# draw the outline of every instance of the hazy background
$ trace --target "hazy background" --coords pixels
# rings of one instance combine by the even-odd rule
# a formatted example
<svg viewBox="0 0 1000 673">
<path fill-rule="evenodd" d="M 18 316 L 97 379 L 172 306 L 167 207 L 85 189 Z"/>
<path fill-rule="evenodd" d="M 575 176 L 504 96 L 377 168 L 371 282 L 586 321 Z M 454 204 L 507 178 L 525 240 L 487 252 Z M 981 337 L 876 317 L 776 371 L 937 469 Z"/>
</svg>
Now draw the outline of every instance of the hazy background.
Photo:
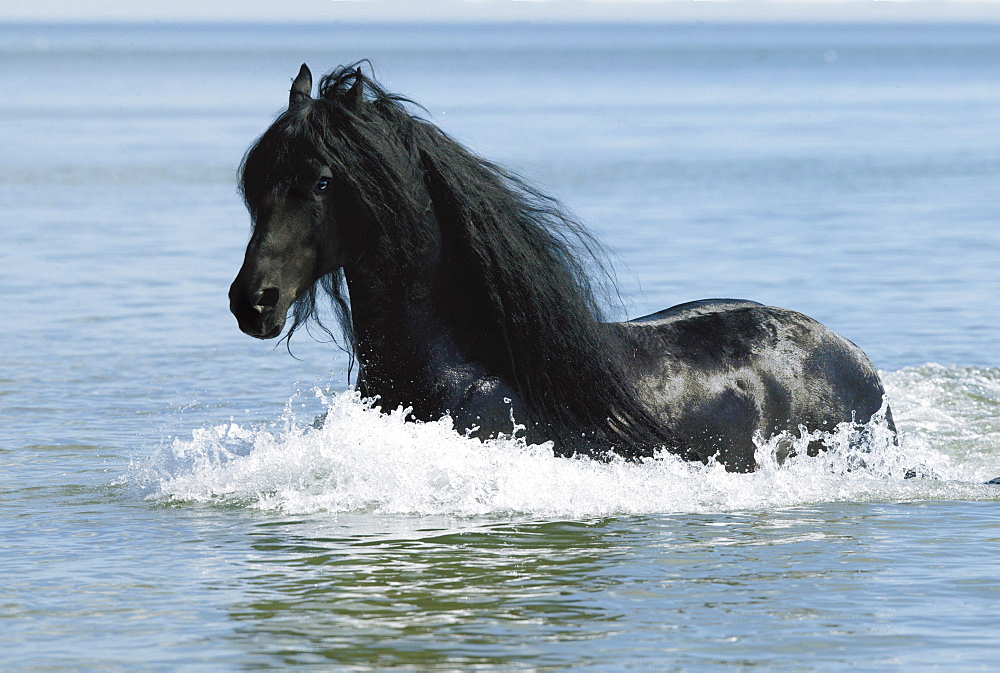
<svg viewBox="0 0 1000 673">
<path fill-rule="evenodd" d="M 175 0 L 171 2 L 134 2 L 127 0 L 4 0 L 0 10 L 0 20 L 59 21 L 202 21 L 265 21 L 270 22 L 347 21 L 407 22 L 412 21 L 452 22 L 457 21 L 593 21 L 597 22 L 698 21 L 931 21 L 939 22 L 1000 20 L 1000 2 L 996 0 L 960 1 L 939 0 L 867 1 L 815 0 L 724 0 L 719 2 L 691 0 L 290 0 L 259 2 L 241 2 L 237 0 Z"/>
</svg>

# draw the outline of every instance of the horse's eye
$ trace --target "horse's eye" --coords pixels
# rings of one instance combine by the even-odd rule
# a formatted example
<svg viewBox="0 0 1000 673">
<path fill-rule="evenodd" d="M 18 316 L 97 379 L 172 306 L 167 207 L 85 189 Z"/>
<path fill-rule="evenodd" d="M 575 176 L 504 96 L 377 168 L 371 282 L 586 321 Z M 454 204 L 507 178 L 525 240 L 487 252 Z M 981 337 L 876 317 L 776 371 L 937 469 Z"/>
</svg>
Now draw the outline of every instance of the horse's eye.
<svg viewBox="0 0 1000 673">
<path fill-rule="evenodd" d="M 325 192 L 329 189 L 330 183 L 330 179 L 324 177 L 319 179 L 317 183 L 315 188 L 317 192 Z"/>
</svg>

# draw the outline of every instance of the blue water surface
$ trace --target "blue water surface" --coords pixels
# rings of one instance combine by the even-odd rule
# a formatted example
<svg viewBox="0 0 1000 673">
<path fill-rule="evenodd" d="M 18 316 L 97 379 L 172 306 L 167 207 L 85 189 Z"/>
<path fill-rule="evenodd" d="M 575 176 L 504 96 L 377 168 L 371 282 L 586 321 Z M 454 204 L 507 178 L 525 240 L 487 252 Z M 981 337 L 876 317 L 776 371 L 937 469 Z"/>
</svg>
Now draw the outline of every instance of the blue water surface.
<svg viewBox="0 0 1000 673">
<path fill-rule="evenodd" d="M 346 26 L 0 25 L 0 286 L 5 308 L 0 363 L 0 667 L 6 670 L 625 670 L 990 670 L 996 663 L 998 495 L 981 482 L 1000 473 L 1000 27 L 993 25 L 570 25 Z M 858 343 L 882 371 L 903 436 L 902 455 L 929 467 L 940 479 L 903 481 L 889 452 L 883 470 L 851 471 L 820 460 L 737 476 L 673 463 L 633 466 L 555 460 L 542 449 L 508 444 L 485 447 L 436 425 L 415 426 L 375 413 L 347 394 L 347 356 L 333 345 L 297 336 L 290 349 L 242 336 L 228 310 L 227 289 L 241 262 L 250 226 L 234 185 L 243 151 L 286 104 L 288 85 L 304 60 L 318 73 L 367 57 L 383 84 L 420 102 L 425 116 L 478 152 L 533 179 L 590 225 L 613 251 L 622 300 L 608 312 L 631 317 L 700 297 L 742 297 L 803 311 Z M 311 417 L 332 408 L 333 428 L 309 430 Z"/>
</svg>

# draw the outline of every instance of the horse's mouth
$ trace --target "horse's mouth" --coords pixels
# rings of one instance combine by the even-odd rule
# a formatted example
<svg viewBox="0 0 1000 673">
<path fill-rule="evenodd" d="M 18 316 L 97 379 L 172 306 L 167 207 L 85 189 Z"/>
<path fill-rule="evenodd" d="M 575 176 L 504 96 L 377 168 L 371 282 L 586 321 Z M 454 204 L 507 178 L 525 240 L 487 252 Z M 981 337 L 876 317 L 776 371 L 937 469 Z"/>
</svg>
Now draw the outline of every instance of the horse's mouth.
<svg viewBox="0 0 1000 673">
<path fill-rule="evenodd" d="M 266 333 L 261 335 L 250 335 L 259 339 L 264 340 L 272 339 L 278 337 L 281 333 L 283 329 L 283 325 L 277 325 L 270 330 Z"/>
<path fill-rule="evenodd" d="M 268 325 L 266 320 L 259 325 L 249 324 L 244 324 L 241 320 L 240 329 L 247 335 L 262 340 L 269 340 L 277 337 L 283 332 L 284 322 L 279 320 L 277 324 Z"/>
<path fill-rule="evenodd" d="M 280 335 L 284 327 L 284 320 L 277 318 L 278 314 L 270 310 L 260 313 L 253 309 L 240 311 L 241 307 L 234 307 L 232 312 L 238 323 L 240 330 L 246 335 L 263 340 L 273 339 Z"/>
</svg>

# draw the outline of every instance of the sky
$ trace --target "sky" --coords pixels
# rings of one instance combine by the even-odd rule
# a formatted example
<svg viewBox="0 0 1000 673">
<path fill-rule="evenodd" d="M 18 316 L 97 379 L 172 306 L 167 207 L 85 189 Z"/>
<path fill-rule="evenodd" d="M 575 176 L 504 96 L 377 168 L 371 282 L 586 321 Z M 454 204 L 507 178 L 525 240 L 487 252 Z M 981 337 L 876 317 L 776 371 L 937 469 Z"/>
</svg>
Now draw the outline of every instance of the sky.
<svg viewBox="0 0 1000 673">
<path fill-rule="evenodd" d="M 725 21 L 787 20 L 798 21 L 981 21 L 1000 22 L 1000 0 L 165 0 L 0 0 L 0 22 L 9 21 L 75 22 L 80 21 L 233 21 L 266 22 L 357 21 L 363 22 L 410 21 L 443 22 L 462 21 L 625 21 L 629 22 L 718 20 Z"/>
</svg>

